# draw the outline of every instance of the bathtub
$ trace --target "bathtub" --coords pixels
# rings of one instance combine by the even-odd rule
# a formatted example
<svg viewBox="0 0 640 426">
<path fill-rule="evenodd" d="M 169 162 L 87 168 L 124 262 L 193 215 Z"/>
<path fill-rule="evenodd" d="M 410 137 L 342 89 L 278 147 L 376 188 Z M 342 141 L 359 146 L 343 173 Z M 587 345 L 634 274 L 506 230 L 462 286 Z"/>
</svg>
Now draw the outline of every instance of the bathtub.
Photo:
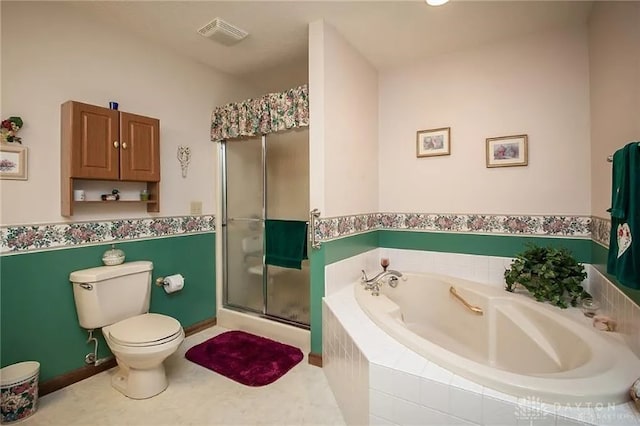
<svg viewBox="0 0 640 426">
<path fill-rule="evenodd" d="M 461 279 L 435 274 L 410 274 L 406 273 L 394 289 L 384 283 L 378 296 L 374 296 L 359 283 L 354 284 L 355 297 L 361 307 L 375 324 L 398 341 L 427 359 L 454 373 L 487 387 L 519 397 L 530 398 L 553 404 L 586 403 L 592 404 L 621 403 L 629 400 L 628 389 L 640 372 L 640 361 L 615 333 L 596 331 L 589 320 L 576 308 L 562 309 L 538 302 L 523 294 L 513 294 L 498 288 Z M 450 290 L 452 286 L 460 298 L 454 296 Z M 483 312 L 474 312 L 472 308 Z"/>
</svg>

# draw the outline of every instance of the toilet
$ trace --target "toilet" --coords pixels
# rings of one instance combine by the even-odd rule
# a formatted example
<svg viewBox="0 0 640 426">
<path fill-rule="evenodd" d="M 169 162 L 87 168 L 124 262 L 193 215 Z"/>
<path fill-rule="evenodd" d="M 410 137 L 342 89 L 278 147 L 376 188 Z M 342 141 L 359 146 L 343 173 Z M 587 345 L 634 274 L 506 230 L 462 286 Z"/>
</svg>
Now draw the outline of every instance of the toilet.
<svg viewBox="0 0 640 426">
<path fill-rule="evenodd" d="M 153 263 L 149 261 L 136 261 L 113 266 L 105 266 L 75 271 L 70 274 L 77 313 L 80 326 L 90 331 L 100 328 L 107 344 L 116 358 L 119 369 L 112 378 L 113 387 L 128 397 L 134 399 L 144 399 L 152 397 L 164 391 L 168 385 L 164 367 L 164 360 L 176 351 L 185 338 L 184 331 L 178 320 L 168 316 L 149 312 Z"/>
</svg>

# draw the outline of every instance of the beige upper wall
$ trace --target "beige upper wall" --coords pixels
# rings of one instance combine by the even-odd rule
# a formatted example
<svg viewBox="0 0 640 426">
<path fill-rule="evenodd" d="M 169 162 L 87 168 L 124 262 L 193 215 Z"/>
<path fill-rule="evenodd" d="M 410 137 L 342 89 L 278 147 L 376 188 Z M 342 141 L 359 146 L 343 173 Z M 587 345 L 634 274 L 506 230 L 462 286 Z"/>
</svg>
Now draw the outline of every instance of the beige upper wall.
<svg viewBox="0 0 640 426">
<path fill-rule="evenodd" d="M 441 56 L 418 66 L 382 75 L 380 99 L 372 93 L 378 90 L 374 70 L 335 31 L 320 21 L 310 25 L 310 83 L 313 123 L 323 122 L 326 113 L 335 126 L 320 129 L 312 124 L 311 131 L 323 143 L 311 145 L 312 177 L 311 206 L 323 209 L 323 216 L 382 210 L 517 213 L 591 213 L 606 217 L 610 194 L 610 164 L 603 159 L 629 140 L 638 139 L 640 122 L 632 112 L 639 110 L 638 60 L 639 2 L 595 2 L 589 27 L 591 103 L 585 85 L 585 37 L 583 28 L 491 45 L 480 49 Z M 159 117 L 162 125 L 162 215 L 186 214 L 189 201 L 202 199 L 205 214 L 215 212 L 215 146 L 209 143 L 210 110 L 216 105 L 262 94 L 263 89 L 251 90 L 236 80 L 85 17 L 77 10 L 59 3 L 2 2 L 2 116 L 21 115 L 27 124 L 20 133 L 29 151 L 29 181 L 0 181 L 2 196 L 1 224 L 60 221 L 59 208 L 59 104 L 71 98 L 104 106 L 110 100 L 119 100 L 122 110 Z M 524 168 L 484 169 L 484 138 L 525 131 L 530 135 L 530 165 Z M 444 125 L 452 126 L 452 157 L 415 159 L 415 130 Z M 77 213 L 75 220 L 147 215 L 143 209 L 116 206 L 106 211 L 101 207 Z M 179 144 L 190 145 L 194 153 L 188 179 L 181 179 L 174 151 Z M 377 116 L 368 107 L 380 104 L 380 162 L 369 142 L 378 139 L 374 129 Z M 576 182 L 587 180 L 592 172 L 591 197 Z M 377 203 L 378 168 L 380 172 L 379 206 L 371 207 L 371 199 Z M 421 181 L 438 182 L 438 186 L 415 185 Z M 325 89 L 325 72 L 330 80 Z M 586 112 L 591 104 L 591 121 Z"/>
<path fill-rule="evenodd" d="M 63 3 L 43 2 L 2 2 L 2 116 L 17 115 L 23 118 L 25 126 L 20 133 L 29 152 L 29 181 L 1 181 L 2 203 L 0 223 L 6 224 L 57 222 L 67 220 L 60 215 L 60 104 L 70 99 L 105 106 L 112 100 L 120 102 L 120 110 L 158 118 L 161 126 L 161 216 L 189 214 L 189 201 L 203 201 L 203 214 L 215 213 L 216 148 L 209 135 L 211 110 L 217 105 L 246 98 L 257 94 L 235 79 L 133 36 L 113 29 L 84 15 L 79 10 Z M 142 206 L 127 207 L 123 205 L 103 206 L 80 206 L 72 220 L 87 220 L 123 217 L 144 217 L 148 215 Z M 176 152 L 178 145 L 191 146 L 192 155 L 187 178 L 182 178 Z M 109 183 L 106 189 L 119 186 Z"/>
<path fill-rule="evenodd" d="M 266 165 L 267 183 L 267 217 L 271 219 L 296 220 L 307 221 L 309 217 L 309 135 L 308 128 L 305 127 L 267 135 L 266 141 L 267 151 Z"/>
<path fill-rule="evenodd" d="M 380 78 L 380 210 L 394 212 L 476 213 L 499 214 L 567 214 L 588 215 L 590 211 L 589 88 L 587 30 L 582 26 L 561 31 L 501 42 L 471 50 L 442 55 L 412 67 L 384 73 Z M 485 138 L 526 134 L 529 138 L 529 166 L 523 167 L 486 168 Z M 416 130 L 451 127 L 451 156 L 416 158 Z"/>
<path fill-rule="evenodd" d="M 595 2 L 589 22 L 590 83 L 591 103 L 591 126 L 592 214 L 599 217 L 608 218 L 610 214 L 606 211 L 611 205 L 611 187 L 612 165 L 606 161 L 607 157 L 630 141 L 640 141 L 640 2 Z"/>
<path fill-rule="evenodd" d="M 244 80 L 251 84 L 255 88 L 264 94 L 269 93 L 280 92 L 306 84 L 308 84 L 308 58 L 305 57 L 295 62 L 286 63 L 270 69 L 252 73 L 245 75 Z"/>
<path fill-rule="evenodd" d="M 320 208 L 324 217 L 373 212 L 377 211 L 378 163 L 377 139 L 378 99 L 378 75 L 376 69 L 334 29 L 321 20 L 310 24 L 309 54 L 310 80 L 310 150 L 311 208 Z"/>
<path fill-rule="evenodd" d="M 309 154 L 310 161 L 309 166 L 309 203 L 311 209 L 317 208 L 323 213 L 325 205 L 325 152 L 324 148 L 325 138 L 325 115 L 324 74 L 325 53 L 324 44 L 324 29 L 325 25 L 322 19 L 309 24 L 309 55 L 308 59 L 309 73 Z"/>
</svg>

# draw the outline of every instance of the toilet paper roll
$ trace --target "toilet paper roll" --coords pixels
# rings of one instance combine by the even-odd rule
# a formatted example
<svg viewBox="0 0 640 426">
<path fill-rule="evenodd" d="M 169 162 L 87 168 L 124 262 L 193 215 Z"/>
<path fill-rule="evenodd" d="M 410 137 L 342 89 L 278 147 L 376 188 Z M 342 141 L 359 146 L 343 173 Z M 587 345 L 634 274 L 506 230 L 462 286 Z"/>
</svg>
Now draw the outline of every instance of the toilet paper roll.
<svg viewBox="0 0 640 426">
<path fill-rule="evenodd" d="M 165 277 L 163 284 L 164 289 L 166 293 L 173 293 L 181 290 L 184 286 L 184 277 L 180 274 L 177 274 Z"/>
</svg>

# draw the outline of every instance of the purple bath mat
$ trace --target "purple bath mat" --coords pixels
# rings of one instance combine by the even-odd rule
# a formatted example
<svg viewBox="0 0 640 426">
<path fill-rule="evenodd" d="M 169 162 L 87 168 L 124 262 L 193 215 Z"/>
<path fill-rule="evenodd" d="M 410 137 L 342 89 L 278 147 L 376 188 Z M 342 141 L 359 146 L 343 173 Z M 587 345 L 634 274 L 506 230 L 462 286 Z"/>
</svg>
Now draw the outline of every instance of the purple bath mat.
<svg viewBox="0 0 640 426">
<path fill-rule="evenodd" d="M 300 349 L 265 338 L 241 331 L 228 331 L 190 348 L 185 355 L 188 360 L 212 370 L 233 380 L 248 386 L 262 386 L 272 383 L 281 377 L 302 360 L 304 356 Z"/>
</svg>

